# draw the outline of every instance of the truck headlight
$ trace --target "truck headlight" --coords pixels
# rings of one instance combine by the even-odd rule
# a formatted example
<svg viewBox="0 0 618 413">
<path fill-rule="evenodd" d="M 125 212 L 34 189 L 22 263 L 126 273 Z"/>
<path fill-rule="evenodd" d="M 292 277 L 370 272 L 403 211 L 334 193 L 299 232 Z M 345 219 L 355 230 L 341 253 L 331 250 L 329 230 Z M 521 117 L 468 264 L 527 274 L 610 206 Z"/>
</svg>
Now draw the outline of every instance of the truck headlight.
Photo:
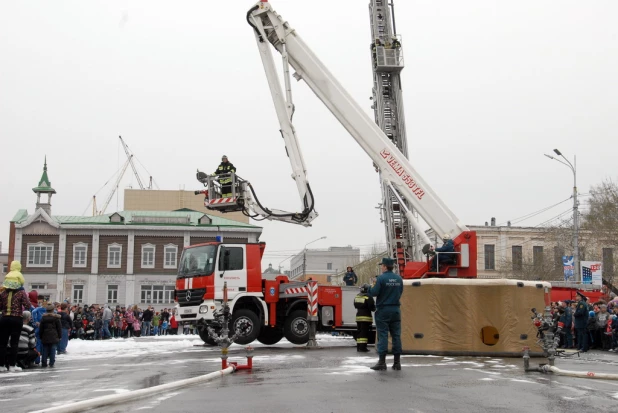
<svg viewBox="0 0 618 413">
<path fill-rule="evenodd" d="M 199 307 L 199 312 L 200 314 L 204 314 L 208 312 L 208 307 L 207 305 L 203 305 Z"/>
</svg>

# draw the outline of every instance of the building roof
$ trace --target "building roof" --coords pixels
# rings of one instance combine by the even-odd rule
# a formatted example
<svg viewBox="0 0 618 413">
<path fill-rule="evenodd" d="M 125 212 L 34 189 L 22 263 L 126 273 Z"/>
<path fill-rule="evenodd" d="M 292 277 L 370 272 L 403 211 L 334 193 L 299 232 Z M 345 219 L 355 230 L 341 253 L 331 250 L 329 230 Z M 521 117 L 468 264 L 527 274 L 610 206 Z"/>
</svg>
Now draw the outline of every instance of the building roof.
<svg viewBox="0 0 618 413">
<path fill-rule="evenodd" d="M 38 193 L 50 193 L 54 194 L 57 192 L 52 187 L 47 174 L 47 170 L 46 157 L 45 157 L 43 173 L 37 187 L 33 188 L 33 192 Z"/>
<path fill-rule="evenodd" d="M 215 216 L 192 210 L 179 210 L 177 211 L 122 211 L 96 216 L 64 216 L 54 215 L 50 217 L 52 221 L 62 225 L 146 225 L 175 226 L 182 225 L 208 227 L 209 226 L 218 226 L 248 228 L 260 228 L 256 226 Z M 22 209 L 17 212 L 11 222 L 18 224 L 24 223 L 30 216 L 27 211 Z M 208 224 L 200 223 L 200 220 L 204 217 L 208 218 Z M 112 220 L 113 216 L 118 216 L 118 220 Z"/>
</svg>

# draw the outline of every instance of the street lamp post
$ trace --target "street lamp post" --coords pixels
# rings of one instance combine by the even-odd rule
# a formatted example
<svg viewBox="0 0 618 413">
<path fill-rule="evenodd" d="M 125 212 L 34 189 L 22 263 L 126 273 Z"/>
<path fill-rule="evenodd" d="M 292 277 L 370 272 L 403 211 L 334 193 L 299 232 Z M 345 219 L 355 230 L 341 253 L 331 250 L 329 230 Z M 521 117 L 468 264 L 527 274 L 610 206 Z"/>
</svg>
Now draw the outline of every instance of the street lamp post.
<svg viewBox="0 0 618 413">
<path fill-rule="evenodd" d="M 564 162 L 557 158 L 550 155 L 545 154 L 545 156 L 569 167 L 573 173 L 574 182 L 573 185 L 573 236 L 574 266 L 574 275 L 575 281 L 583 282 L 579 269 L 579 248 L 578 244 L 579 226 L 578 204 L 576 174 L 576 158 L 574 155 L 574 163 L 572 164 L 558 149 L 554 149 L 554 153 L 564 159 Z"/>
<path fill-rule="evenodd" d="M 310 242 L 306 244 L 305 245 L 303 251 L 303 281 L 305 280 L 306 274 L 306 258 L 307 246 L 313 243 L 323 239 L 328 238 L 325 236 L 323 236 Z"/>
</svg>

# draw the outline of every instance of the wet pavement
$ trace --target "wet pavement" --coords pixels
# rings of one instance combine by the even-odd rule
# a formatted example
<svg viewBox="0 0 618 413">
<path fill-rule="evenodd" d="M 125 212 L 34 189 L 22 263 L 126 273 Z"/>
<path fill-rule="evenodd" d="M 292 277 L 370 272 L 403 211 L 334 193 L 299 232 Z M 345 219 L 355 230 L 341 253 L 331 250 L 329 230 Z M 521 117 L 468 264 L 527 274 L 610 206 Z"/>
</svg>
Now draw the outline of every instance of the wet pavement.
<svg viewBox="0 0 618 413">
<path fill-rule="evenodd" d="M 373 372 L 368 368 L 376 362 L 375 353 L 356 354 L 353 339 L 322 336 L 318 342 L 323 348 L 311 350 L 285 342 L 274 346 L 255 345 L 254 371 L 240 371 L 204 384 L 127 403 L 90 410 L 96 412 L 121 412 L 137 410 L 164 412 L 230 411 L 235 412 L 462 412 L 609 412 L 618 409 L 618 381 L 575 378 L 524 372 L 522 359 L 478 357 L 402 356 L 402 371 Z M 3 411 L 26 412 L 79 400 L 148 387 L 197 376 L 218 370 L 220 362 L 218 349 L 202 346 L 195 336 L 173 338 L 122 340 L 100 342 L 76 343 L 70 355 L 58 357 L 56 368 L 0 374 L 0 400 Z M 592 351 L 579 357 L 559 358 L 555 365 L 562 369 L 614 373 L 618 373 L 618 354 Z M 243 362 L 244 348 L 239 346 L 230 351 L 230 360 Z M 531 366 L 537 366 L 544 359 L 531 359 Z M 392 365 L 392 356 L 386 360 Z"/>
</svg>

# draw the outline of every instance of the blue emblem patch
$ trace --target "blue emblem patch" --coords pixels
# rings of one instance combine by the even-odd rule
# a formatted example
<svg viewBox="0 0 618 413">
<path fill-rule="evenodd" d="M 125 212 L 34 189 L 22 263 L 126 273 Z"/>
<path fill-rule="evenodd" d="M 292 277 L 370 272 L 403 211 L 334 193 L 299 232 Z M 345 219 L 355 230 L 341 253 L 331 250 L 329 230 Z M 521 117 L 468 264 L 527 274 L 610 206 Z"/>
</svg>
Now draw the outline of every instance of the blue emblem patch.
<svg viewBox="0 0 618 413">
<path fill-rule="evenodd" d="M 269 290 L 269 294 L 272 296 L 276 295 L 275 294 L 275 288 L 273 287 L 272 286 Z"/>
</svg>

